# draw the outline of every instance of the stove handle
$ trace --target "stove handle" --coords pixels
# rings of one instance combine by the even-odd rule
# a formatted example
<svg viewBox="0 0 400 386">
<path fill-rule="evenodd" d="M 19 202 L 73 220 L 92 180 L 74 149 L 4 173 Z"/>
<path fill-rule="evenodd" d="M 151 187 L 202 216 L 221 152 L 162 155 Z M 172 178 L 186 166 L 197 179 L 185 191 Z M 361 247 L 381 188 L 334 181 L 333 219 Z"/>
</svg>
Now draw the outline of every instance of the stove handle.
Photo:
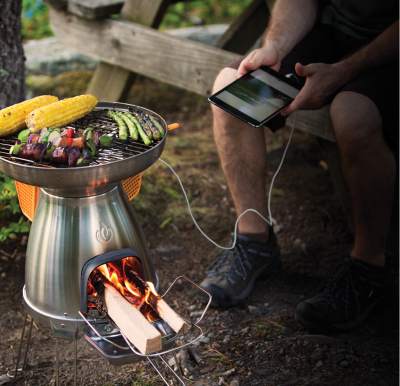
<svg viewBox="0 0 400 386">
<path fill-rule="evenodd" d="M 168 125 L 168 130 L 171 131 L 179 127 L 179 124 L 177 123 L 173 123 Z"/>
</svg>

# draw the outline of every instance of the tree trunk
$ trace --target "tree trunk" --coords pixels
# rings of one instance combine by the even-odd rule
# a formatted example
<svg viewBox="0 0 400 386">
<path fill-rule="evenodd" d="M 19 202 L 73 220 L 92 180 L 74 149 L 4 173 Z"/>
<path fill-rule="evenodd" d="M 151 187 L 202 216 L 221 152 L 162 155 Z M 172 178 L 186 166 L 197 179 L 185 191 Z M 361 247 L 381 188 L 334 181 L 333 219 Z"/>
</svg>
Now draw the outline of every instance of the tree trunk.
<svg viewBox="0 0 400 386">
<path fill-rule="evenodd" d="M 0 109 L 25 100 L 25 73 L 24 54 L 22 45 L 21 26 L 21 20 L 22 0 L 0 0 Z"/>
</svg>

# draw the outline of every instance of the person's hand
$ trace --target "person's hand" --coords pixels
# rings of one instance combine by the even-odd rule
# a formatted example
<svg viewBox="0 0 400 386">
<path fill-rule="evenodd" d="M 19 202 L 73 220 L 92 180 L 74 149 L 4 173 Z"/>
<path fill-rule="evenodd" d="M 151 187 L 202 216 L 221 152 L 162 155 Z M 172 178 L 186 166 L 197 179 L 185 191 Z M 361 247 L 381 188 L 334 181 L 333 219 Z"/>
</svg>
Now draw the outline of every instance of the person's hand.
<svg viewBox="0 0 400 386">
<path fill-rule="evenodd" d="M 320 108 L 330 101 L 331 97 L 342 85 L 346 83 L 345 74 L 342 67 L 336 63 L 331 65 L 321 63 L 304 66 L 298 62 L 295 67 L 296 73 L 300 76 L 307 77 L 305 84 L 301 91 L 287 109 L 282 112 L 282 116 L 288 115 L 299 109 L 310 110 L 318 109 Z"/>
<path fill-rule="evenodd" d="M 280 67 L 281 63 L 278 50 L 274 47 L 272 43 L 268 43 L 263 48 L 257 49 L 253 51 L 245 58 L 244 58 L 239 67 L 236 76 L 238 78 L 242 76 L 248 72 L 256 69 L 263 65 L 269 66 L 276 71 L 278 71 Z"/>
</svg>

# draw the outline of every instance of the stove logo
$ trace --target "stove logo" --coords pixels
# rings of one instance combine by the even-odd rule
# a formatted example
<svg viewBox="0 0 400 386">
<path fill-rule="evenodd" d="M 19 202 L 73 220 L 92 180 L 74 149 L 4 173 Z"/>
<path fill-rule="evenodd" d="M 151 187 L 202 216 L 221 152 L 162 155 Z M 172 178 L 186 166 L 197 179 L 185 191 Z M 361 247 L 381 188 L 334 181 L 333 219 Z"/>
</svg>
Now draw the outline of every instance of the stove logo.
<svg viewBox="0 0 400 386">
<path fill-rule="evenodd" d="M 97 238 L 98 241 L 102 243 L 107 243 L 112 240 L 113 233 L 112 229 L 107 227 L 103 222 L 100 222 L 100 230 L 98 230 L 96 234 Z"/>
</svg>

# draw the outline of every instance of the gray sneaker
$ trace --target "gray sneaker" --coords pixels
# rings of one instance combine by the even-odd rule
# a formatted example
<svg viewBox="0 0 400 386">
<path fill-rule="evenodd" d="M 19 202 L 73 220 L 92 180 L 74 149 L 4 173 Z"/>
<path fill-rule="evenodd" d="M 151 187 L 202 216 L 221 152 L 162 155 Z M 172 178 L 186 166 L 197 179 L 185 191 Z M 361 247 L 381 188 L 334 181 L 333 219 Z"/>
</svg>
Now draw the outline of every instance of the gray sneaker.
<svg viewBox="0 0 400 386">
<path fill-rule="evenodd" d="M 218 259 L 209 266 L 206 272 L 207 276 L 199 286 L 212 295 L 212 305 L 224 307 L 234 306 L 246 298 L 251 292 L 255 282 L 259 276 L 270 276 L 276 273 L 281 264 L 281 253 L 272 227 L 270 227 L 269 240 L 267 244 L 263 244 L 252 241 L 250 237 L 240 234 L 237 235 L 237 242 L 234 249 L 225 251 Z M 199 289 L 196 295 L 199 300 L 208 301 L 207 295 Z M 232 241 L 234 236 L 232 233 Z"/>
</svg>

